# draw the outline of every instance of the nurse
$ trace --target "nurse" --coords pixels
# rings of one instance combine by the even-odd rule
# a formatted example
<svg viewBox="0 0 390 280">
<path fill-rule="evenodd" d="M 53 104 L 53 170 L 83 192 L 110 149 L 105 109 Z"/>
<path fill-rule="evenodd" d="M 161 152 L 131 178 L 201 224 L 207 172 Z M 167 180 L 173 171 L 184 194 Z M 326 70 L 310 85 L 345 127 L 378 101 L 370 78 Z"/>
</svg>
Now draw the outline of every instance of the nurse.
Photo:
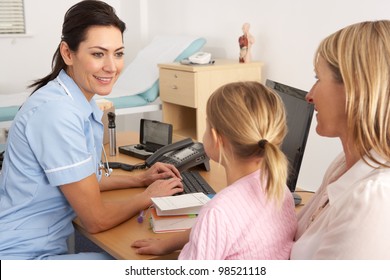
<svg viewBox="0 0 390 280">
<path fill-rule="evenodd" d="M 0 180 L 0 259 L 108 259 L 109 255 L 97 253 L 67 254 L 67 240 L 73 232 L 72 220 L 78 216 L 84 227 L 89 233 L 97 233 L 111 228 L 127 220 L 151 204 L 150 197 L 170 195 L 183 191 L 179 172 L 172 165 L 157 164 L 143 173 L 132 176 L 104 176 L 105 171 L 99 169 L 102 150 L 103 126 L 101 122 L 102 113 L 93 99 L 93 95 L 105 96 L 109 94 L 124 65 L 124 56 L 123 34 L 126 25 L 117 17 L 113 8 L 102 1 L 87 0 L 77 3 L 68 10 L 64 18 L 61 41 L 54 55 L 52 72 L 32 85 L 34 91 L 19 111 L 10 129 Z M 142 186 L 147 188 L 137 196 L 126 198 L 117 202 L 106 202 L 101 199 L 101 191 Z"/>
</svg>

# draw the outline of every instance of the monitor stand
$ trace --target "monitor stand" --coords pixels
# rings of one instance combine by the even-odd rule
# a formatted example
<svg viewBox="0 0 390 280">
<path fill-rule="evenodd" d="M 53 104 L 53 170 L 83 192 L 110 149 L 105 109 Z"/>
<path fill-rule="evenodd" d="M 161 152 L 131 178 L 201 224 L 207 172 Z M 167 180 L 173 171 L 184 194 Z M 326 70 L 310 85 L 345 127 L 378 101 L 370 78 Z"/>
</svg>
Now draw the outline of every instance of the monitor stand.
<svg viewBox="0 0 390 280">
<path fill-rule="evenodd" d="M 292 193 L 294 199 L 294 203 L 296 206 L 301 204 L 302 200 L 301 196 L 295 192 Z"/>
</svg>

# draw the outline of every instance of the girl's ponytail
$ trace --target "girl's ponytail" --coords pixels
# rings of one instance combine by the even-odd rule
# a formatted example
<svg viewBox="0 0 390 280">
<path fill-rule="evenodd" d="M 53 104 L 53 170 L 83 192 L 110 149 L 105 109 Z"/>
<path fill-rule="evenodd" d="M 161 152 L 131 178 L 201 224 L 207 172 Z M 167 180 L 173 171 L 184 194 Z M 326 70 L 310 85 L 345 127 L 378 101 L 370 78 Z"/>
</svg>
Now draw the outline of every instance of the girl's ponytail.
<svg viewBox="0 0 390 280">
<path fill-rule="evenodd" d="M 266 189 L 267 195 L 270 199 L 274 199 L 279 202 L 281 201 L 284 196 L 285 186 L 287 180 L 288 172 L 288 161 L 286 157 L 279 147 L 268 141 L 264 140 L 260 140 L 259 143 L 260 149 L 261 149 L 263 145 L 263 158 L 261 170 L 264 182 L 266 182 Z M 264 144 L 260 143 L 262 141 L 266 141 Z"/>
</svg>

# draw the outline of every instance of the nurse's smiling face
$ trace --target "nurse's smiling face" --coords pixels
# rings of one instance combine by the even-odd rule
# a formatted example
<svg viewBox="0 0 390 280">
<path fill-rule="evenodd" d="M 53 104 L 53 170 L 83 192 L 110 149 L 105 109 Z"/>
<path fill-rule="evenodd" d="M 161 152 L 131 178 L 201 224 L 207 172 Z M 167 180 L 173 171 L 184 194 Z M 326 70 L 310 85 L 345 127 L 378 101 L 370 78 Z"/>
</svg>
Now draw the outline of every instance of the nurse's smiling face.
<svg viewBox="0 0 390 280">
<path fill-rule="evenodd" d="M 74 80 L 89 101 L 95 94 L 102 96 L 106 96 L 111 92 L 112 88 L 123 68 L 124 64 L 124 49 L 121 31 L 117 28 L 112 26 L 91 26 L 86 33 L 85 40 L 81 42 L 76 52 L 71 51 L 66 43 L 62 42 L 60 46 L 61 54 L 67 66 L 66 72 Z"/>
</svg>

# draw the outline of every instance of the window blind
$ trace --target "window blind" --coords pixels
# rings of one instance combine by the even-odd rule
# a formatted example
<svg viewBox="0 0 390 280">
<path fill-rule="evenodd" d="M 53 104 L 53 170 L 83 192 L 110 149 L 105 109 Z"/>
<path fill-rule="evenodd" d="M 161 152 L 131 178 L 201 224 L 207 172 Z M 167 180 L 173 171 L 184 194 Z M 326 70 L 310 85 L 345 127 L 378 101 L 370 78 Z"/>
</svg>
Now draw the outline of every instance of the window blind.
<svg viewBox="0 0 390 280">
<path fill-rule="evenodd" d="M 24 5 L 23 0 L 0 0 L 0 34 L 25 34 L 25 26 L 24 9 Z"/>
</svg>

